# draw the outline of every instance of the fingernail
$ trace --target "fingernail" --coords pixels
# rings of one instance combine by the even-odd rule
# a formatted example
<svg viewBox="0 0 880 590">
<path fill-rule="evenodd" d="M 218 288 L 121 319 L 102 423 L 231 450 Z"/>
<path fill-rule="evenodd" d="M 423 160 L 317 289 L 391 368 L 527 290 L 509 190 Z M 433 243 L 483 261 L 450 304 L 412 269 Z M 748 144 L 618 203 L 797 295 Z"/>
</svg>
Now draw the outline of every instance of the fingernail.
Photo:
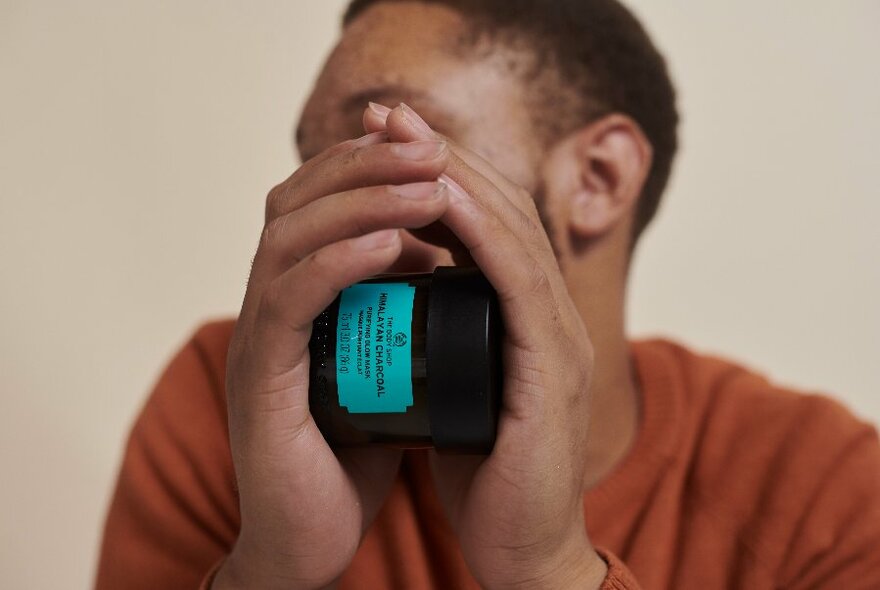
<svg viewBox="0 0 880 590">
<path fill-rule="evenodd" d="M 455 181 L 445 174 L 444 174 L 439 177 L 438 181 L 447 185 L 450 196 L 456 197 L 462 199 L 469 199 L 470 197 L 466 191 Z"/>
<path fill-rule="evenodd" d="M 387 229 L 365 235 L 354 240 L 353 244 L 356 249 L 365 251 L 379 249 L 391 246 L 398 238 L 398 229 Z"/>
<path fill-rule="evenodd" d="M 436 198 L 446 189 L 445 183 L 439 182 L 432 182 L 430 183 L 416 183 L 394 187 L 394 193 L 406 199 L 423 200 L 428 200 Z"/>
<path fill-rule="evenodd" d="M 413 124 L 416 129 L 424 133 L 433 134 L 432 128 L 425 122 L 423 118 L 419 115 L 410 107 L 404 103 L 400 103 L 400 106 L 406 116 Z"/>
<path fill-rule="evenodd" d="M 391 111 L 391 109 L 383 105 L 369 101 L 368 105 L 371 111 L 379 117 L 384 121 L 386 120 Z"/>
<path fill-rule="evenodd" d="M 430 160 L 439 156 L 446 147 L 446 142 L 442 141 L 419 141 L 409 143 L 393 144 L 391 148 L 393 153 L 400 158 L 411 160 Z"/>
</svg>

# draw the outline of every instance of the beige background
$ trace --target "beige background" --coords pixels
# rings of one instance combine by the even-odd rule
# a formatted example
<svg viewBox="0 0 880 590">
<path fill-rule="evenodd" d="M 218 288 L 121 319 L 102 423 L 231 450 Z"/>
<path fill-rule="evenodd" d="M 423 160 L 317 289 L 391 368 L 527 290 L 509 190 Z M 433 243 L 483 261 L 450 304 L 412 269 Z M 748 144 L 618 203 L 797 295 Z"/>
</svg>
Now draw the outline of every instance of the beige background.
<svg viewBox="0 0 880 590">
<path fill-rule="evenodd" d="M 332 41 L 343 2 L 177 2 L 89 0 L 50 2 L 0 0 L 0 388 L 0 585 L 9 588 L 86 588 L 90 583 L 102 519 L 126 431 L 162 365 L 201 320 L 236 312 L 259 231 L 264 194 L 294 167 L 289 131 L 314 75 Z M 630 318 L 635 332 L 673 334 L 704 350 L 720 351 L 760 367 L 782 382 L 834 394 L 863 416 L 880 422 L 878 355 L 880 348 L 877 157 L 880 152 L 879 4 L 876 0 L 696 2 L 681 0 L 640 0 L 634 3 L 669 55 L 682 95 L 684 150 L 662 217 L 643 245 L 634 276 Z"/>
</svg>

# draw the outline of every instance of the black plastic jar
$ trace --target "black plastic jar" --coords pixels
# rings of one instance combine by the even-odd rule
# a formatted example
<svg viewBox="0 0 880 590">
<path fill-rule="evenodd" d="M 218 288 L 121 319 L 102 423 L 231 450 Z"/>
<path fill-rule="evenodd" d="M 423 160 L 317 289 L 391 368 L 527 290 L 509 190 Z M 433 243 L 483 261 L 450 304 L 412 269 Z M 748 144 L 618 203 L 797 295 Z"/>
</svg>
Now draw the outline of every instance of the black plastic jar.
<svg viewBox="0 0 880 590">
<path fill-rule="evenodd" d="M 438 452 L 488 454 L 495 440 L 502 385 L 501 352 L 502 325 L 496 292 L 477 267 L 437 267 L 433 273 L 379 275 L 346 288 L 314 321 L 310 345 L 310 412 L 330 446 L 360 446 L 378 444 L 401 448 L 436 448 Z"/>
</svg>

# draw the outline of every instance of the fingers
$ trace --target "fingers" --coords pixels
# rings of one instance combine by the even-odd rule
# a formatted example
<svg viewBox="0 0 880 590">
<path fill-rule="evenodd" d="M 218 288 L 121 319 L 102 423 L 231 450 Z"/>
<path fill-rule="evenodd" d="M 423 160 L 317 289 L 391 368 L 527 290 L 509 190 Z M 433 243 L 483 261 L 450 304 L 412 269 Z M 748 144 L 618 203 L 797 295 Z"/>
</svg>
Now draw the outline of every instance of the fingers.
<svg viewBox="0 0 880 590">
<path fill-rule="evenodd" d="M 350 190 L 360 187 L 388 184 L 402 184 L 436 180 L 445 168 L 449 154 L 446 142 L 441 140 L 430 140 L 405 143 L 379 143 L 381 134 L 370 134 L 353 143 L 347 142 L 334 147 L 330 155 L 321 154 L 319 162 L 311 160 L 285 181 L 271 190 L 266 203 L 266 222 L 277 218 L 323 196 Z M 366 144 L 358 144 L 362 139 Z"/>
<path fill-rule="evenodd" d="M 554 294 L 554 274 L 533 253 L 517 235 L 494 215 L 474 199 L 451 185 L 448 189 L 450 205 L 442 220 L 463 244 L 498 294 L 504 319 L 504 324 L 512 342 L 525 349 L 531 349 L 539 342 L 558 333 L 560 320 L 558 303 Z"/>
<path fill-rule="evenodd" d="M 333 243 L 317 250 L 269 282 L 259 296 L 251 341 L 261 349 L 253 351 L 260 364 L 259 374 L 272 376 L 272 382 L 264 385 L 263 389 L 275 392 L 302 385 L 303 376 L 291 375 L 292 370 L 302 365 L 307 349 L 313 320 L 348 286 L 385 271 L 397 258 L 402 250 L 399 229 L 389 229 Z M 307 391 L 299 386 L 303 399 L 297 401 L 306 404 Z"/>
<path fill-rule="evenodd" d="M 452 176 L 456 176 L 455 172 L 463 165 L 470 167 L 495 185 L 516 205 L 526 213 L 532 208 L 534 203 L 530 195 L 518 185 L 499 172 L 492 164 L 476 153 L 462 146 L 449 142 L 455 156 L 450 165 Z M 401 103 L 398 107 L 390 111 L 385 119 L 386 124 L 383 128 L 376 127 L 376 132 L 387 131 L 390 141 L 416 141 L 430 139 L 448 140 L 445 136 L 436 132 L 408 105 Z"/>
<path fill-rule="evenodd" d="M 265 277 L 273 277 L 322 247 L 332 243 L 380 230 L 397 228 L 408 229 L 422 228 L 440 219 L 447 209 L 448 203 L 445 182 L 426 182 L 397 186 L 389 185 L 361 188 L 332 195 L 312 201 L 299 209 L 270 221 L 264 228 L 258 253 L 252 272 L 252 281 L 263 282 Z"/>
<path fill-rule="evenodd" d="M 546 233 L 540 227 L 531 197 L 519 187 L 505 178 L 490 164 L 472 152 L 450 143 L 449 165 L 441 179 L 449 185 L 449 208 L 442 221 L 465 247 L 497 291 L 506 315 L 506 325 L 513 328 L 512 339 L 525 347 L 534 342 L 534 334 L 515 333 L 523 324 L 513 319 L 544 314 L 545 321 L 537 323 L 543 330 L 555 331 L 559 321 L 558 305 L 555 300 L 554 289 L 560 279 L 547 264 L 550 258 L 556 264 Z M 443 137 L 431 129 L 411 108 L 404 104 L 394 109 L 371 104 L 364 116 L 364 126 L 369 131 L 387 130 L 391 141 L 415 141 Z M 535 215 L 529 215 L 513 203 L 514 198 L 523 204 L 528 199 L 526 210 L 531 209 Z"/>
<path fill-rule="evenodd" d="M 375 133 L 382 133 L 386 131 L 386 120 L 392 109 L 380 104 L 370 102 L 363 116 L 363 124 L 365 129 L 368 134 Z"/>
<path fill-rule="evenodd" d="M 494 216 L 527 246 L 533 258 L 547 270 L 552 290 L 564 289 L 564 283 L 559 270 L 558 262 L 547 234 L 544 229 L 532 198 L 525 190 L 508 180 L 489 163 L 475 154 L 448 141 L 451 153 L 448 167 L 440 179 L 449 184 L 451 195 L 455 193 L 465 198 L 451 201 L 451 209 L 475 200 L 485 212 Z M 390 141 L 408 141 L 443 137 L 431 129 L 423 119 L 404 103 L 394 109 L 371 104 L 364 116 L 365 126 L 369 125 L 368 129 L 387 129 Z"/>
<path fill-rule="evenodd" d="M 512 229 L 536 247 L 551 253 L 545 260 L 549 263 L 556 263 L 548 237 L 542 226 L 534 201 L 530 194 L 521 187 L 509 180 L 487 161 L 473 152 L 446 140 L 451 153 L 448 166 L 441 179 L 458 186 L 478 200 Z M 393 110 L 371 103 L 364 116 L 365 128 L 369 123 L 369 130 L 387 130 L 390 141 L 422 141 L 430 138 L 447 140 L 443 136 L 433 131 L 423 119 L 409 107 L 403 103 Z"/>
<path fill-rule="evenodd" d="M 420 228 L 438 220 L 442 216 L 447 203 L 437 179 L 445 168 L 449 153 L 447 143 L 441 140 L 427 140 L 397 144 L 387 143 L 387 133 L 377 132 L 335 146 L 311 159 L 289 178 L 271 191 L 266 204 L 266 224 L 250 277 L 240 320 L 253 333 L 261 322 L 284 342 L 275 342 L 268 337 L 251 338 L 256 343 L 274 342 L 268 349 L 290 350 L 295 345 L 298 359 L 308 343 L 298 332 L 309 329 L 311 321 L 335 298 L 319 282 L 313 289 L 330 297 L 312 306 L 302 305 L 313 300 L 287 296 L 277 287 L 283 276 L 297 275 L 299 269 L 328 259 L 328 251 L 338 253 L 340 274 L 333 279 L 337 292 L 353 283 L 378 273 L 373 251 L 345 257 L 337 252 L 349 249 L 357 236 L 383 229 Z M 385 249 L 378 267 L 386 268 L 399 255 L 400 241 L 398 236 L 391 250 Z M 275 358 L 269 350 L 265 356 L 271 364 Z M 353 260 L 361 263 L 354 269 L 347 266 Z M 284 321 L 265 321 L 276 316 Z M 282 307 L 282 296 L 290 309 Z M 304 311 L 312 316 L 293 315 Z M 286 365 L 292 366 L 288 355 Z"/>
<path fill-rule="evenodd" d="M 434 139 L 449 140 L 445 136 L 435 131 L 410 107 L 402 102 L 395 110 L 376 103 L 370 102 L 363 116 L 363 124 L 367 133 L 371 134 L 387 132 L 389 139 L 394 135 L 394 141 L 414 141 L 423 140 L 427 138 Z M 477 154 L 458 145 L 451 145 L 454 154 L 464 162 L 493 182 L 506 192 L 522 192 L 521 188 L 501 174 L 488 162 Z M 389 115 L 391 126 L 389 130 Z"/>
<path fill-rule="evenodd" d="M 362 137 L 345 141 L 329 148 L 303 163 L 303 165 L 280 185 L 283 185 L 295 176 L 312 169 L 321 166 L 325 161 L 338 155 L 352 150 L 382 143 L 386 143 L 388 139 L 387 133 L 384 129 L 376 132 L 371 132 Z"/>
</svg>

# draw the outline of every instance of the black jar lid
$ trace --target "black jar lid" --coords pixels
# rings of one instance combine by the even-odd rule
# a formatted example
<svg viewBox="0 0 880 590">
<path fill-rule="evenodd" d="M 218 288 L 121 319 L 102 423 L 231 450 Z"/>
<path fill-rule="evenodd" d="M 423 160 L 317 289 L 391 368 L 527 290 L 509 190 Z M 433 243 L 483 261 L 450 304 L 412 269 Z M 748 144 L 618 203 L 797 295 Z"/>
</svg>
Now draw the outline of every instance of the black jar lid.
<svg viewBox="0 0 880 590">
<path fill-rule="evenodd" d="M 438 452 L 480 454 L 488 454 L 494 445 L 502 392 L 501 345 L 503 329 L 497 293 L 478 267 L 436 267 L 432 278 L 428 306 L 426 348 L 426 369 L 430 428 L 434 446 Z"/>
</svg>

